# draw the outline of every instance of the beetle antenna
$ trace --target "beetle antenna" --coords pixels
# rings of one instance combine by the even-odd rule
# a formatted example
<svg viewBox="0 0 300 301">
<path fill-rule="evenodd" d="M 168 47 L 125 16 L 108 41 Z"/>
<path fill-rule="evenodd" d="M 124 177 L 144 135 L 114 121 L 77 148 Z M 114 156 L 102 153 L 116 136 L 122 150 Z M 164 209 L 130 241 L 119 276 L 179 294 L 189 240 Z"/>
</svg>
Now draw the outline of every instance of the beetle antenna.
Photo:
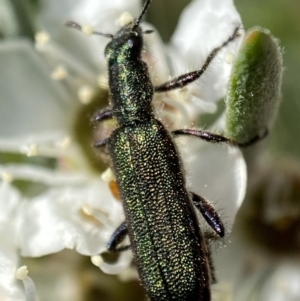
<svg viewBox="0 0 300 301">
<path fill-rule="evenodd" d="M 142 9 L 141 13 L 137 20 L 135 22 L 133 29 L 134 30 L 138 27 L 140 22 L 141 22 L 141 20 L 146 12 L 152 0 L 147 0 L 144 5 Z"/>
<path fill-rule="evenodd" d="M 72 21 L 68 21 L 64 24 L 69 27 L 74 28 L 83 32 L 85 32 L 84 28 L 79 24 L 76 22 Z M 114 36 L 111 34 L 102 33 L 97 31 L 93 31 L 89 32 L 89 35 L 98 35 L 110 38 L 112 39 Z"/>
</svg>

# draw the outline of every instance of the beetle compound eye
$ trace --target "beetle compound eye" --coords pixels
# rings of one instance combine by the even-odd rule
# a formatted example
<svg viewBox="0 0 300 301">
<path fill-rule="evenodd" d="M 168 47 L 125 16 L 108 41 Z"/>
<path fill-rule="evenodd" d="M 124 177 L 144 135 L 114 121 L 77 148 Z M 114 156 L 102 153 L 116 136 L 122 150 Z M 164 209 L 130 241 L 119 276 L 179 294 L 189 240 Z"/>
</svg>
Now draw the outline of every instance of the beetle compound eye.
<svg viewBox="0 0 300 301">
<path fill-rule="evenodd" d="M 130 38 L 127 42 L 128 45 L 131 49 L 133 47 L 134 43 L 135 42 L 131 39 Z"/>
<path fill-rule="evenodd" d="M 141 37 L 135 36 L 131 36 L 127 41 L 127 43 L 130 49 L 131 48 L 135 48 L 138 52 L 141 47 L 143 43 L 141 39 Z"/>
</svg>

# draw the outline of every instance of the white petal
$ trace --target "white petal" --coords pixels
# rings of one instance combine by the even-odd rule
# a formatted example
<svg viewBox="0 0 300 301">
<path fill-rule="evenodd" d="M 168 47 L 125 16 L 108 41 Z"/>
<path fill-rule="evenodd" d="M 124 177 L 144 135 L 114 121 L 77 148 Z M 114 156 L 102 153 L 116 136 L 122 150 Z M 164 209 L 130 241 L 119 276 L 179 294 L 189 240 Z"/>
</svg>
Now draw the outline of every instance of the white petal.
<svg viewBox="0 0 300 301">
<path fill-rule="evenodd" d="M 7 254 L 2 254 L 0 246 L 0 263 L 1 261 L 0 268 L 0 300 L 7 301 L 24 301 L 25 299 L 21 289 L 18 285 L 16 278 L 15 280 L 15 275 L 17 260 L 16 250 L 12 249 L 10 251 L 10 257 L 7 256 Z M 0 231 L 0 236 L 4 235 L 3 231 Z M 13 260 L 11 257 L 14 257 Z"/>
<path fill-rule="evenodd" d="M 69 172 L 61 172 L 38 166 L 31 165 L 27 164 L 9 164 L 5 165 L 0 165 L 0 174 L 7 174 L 11 176 L 12 180 L 16 179 L 30 181 L 34 182 L 41 183 L 51 186 L 77 185 L 89 182 L 90 178 L 83 173 Z"/>
<path fill-rule="evenodd" d="M 2 181 L 4 182 L 0 182 L 0 206 L 1 210 L 0 211 L 0 224 L 3 223 L 12 222 L 12 220 L 21 201 L 21 199 L 20 195 L 16 189 L 11 186 L 8 182 Z M 2 173 L 1 170 L 0 173 Z"/>
<path fill-rule="evenodd" d="M 16 235 L 15 218 L 16 209 L 20 202 L 20 197 L 17 191 L 6 182 L 2 182 L 0 185 L 0 235 L 1 239 L 0 248 L 0 300 L 7 301 L 18 300 L 23 301 L 24 297 L 21 290 L 17 284 L 15 277 L 16 266 L 18 262 L 17 249 L 15 242 Z"/>
<path fill-rule="evenodd" d="M 110 27 L 112 22 L 124 12 L 129 12 L 136 17 L 139 15 L 140 9 L 140 0 L 129 0 L 125 1 L 121 0 L 101 1 L 95 0 L 80 0 L 76 1 L 70 0 L 53 0 L 51 1 L 43 0 L 42 10 L 40 14 L 40 18 L 43 24 L 45 24 L 50 27 L 55 25 L 51 23 L 51 19 L 61 20 L 65 20 L 71 17 L 77 17 L 76 21 L 93 25 L 95 24 L 99 24 Z M 102 30 L 106 30 L 106 28 L 102 28 Z"/>
<path fill-rule="evenodd" d="M 199 141 L 188 142 L 189 147 L 193 149 L 187 153 L 190 155 L 184 154 L 184 158 L 187 164 L 186 168 L 189 178 L 188 183 L 191 183 L 191 190 L 216 204 L 216 208 L 220 210 L 221 216 L 226 225 L 228 224 L 227 230 L 230 230 L 237 212 L 244 198 L 246 190 L 247 172 L 245 162 L 241 152 L 238 148 L 230 148 L 230 147 L 207 143 Z"/>
<path fill-rule="evenodd" d="M 104 72 L 104 49 L 109 40 L 103 37 L 95 36 L 88 37 L 81 33 L 65 27 L 64 24 L 67 20 L 73 20 L 83 25 L 90 25 L 97 31 L 114 34 L 120 27 L 118 20 L 123 12 L 130 12 L 134 17 L 138 17 L 140 10 L 140 0 L 129 0 L 125 1 L 121 0 L 103 1 L 92 0 L 78 1 L 71 3 L 71 1 L 61 1 L 53 0 L 51 1 L 44 1 L 43 9 L 40 17 L 40 21 L 53 38 L 82 62 L 87 62 L 89 68 L 96 71 L 100 66 Z"/>
<path fill-rule="evenodd" d="M 0 114 L 0 138 L 9 138 L 22 136 L 37 135 L 42 132 L 49 131 L 60 131 L 65 128 L 71 121 L 72 113 L 68 97 L 56 82 L 50 79 L 49 72 L 29 42 L 25 40 L 16 40 L 14 41 L 6 41 L 0 43 L 0 69 L 6 71 L 1 73 L 0 86 L 1 105 Z"/>
<path fill-rule="evenodd" d="M 60 189 L 53 189 L 27 202 L 24 202 L 20 213 L 19 237 L 22 254 L 28 256 L 39 256 L 59 251 L 65 248 L 75 249 L 80 253 L 86 255 L 93 255 L 99 253 L 99 250 L 105 246 L 110 234 L 122 221 L 122 211 L 121 204 L 113 200 L 106 184 L 100 181 L 95 181 L 92 185 L 67 187 Z M 93 215 L 89 216 L 84 213 L 85 206 L 89 206 L 92 210 L 98 212 L 101 218 L 98 222 Z"/>
<path fill-rule="evenodd" d="M 0 150 L 4 152 L 12 152 L 21 153 L 29 157 L 36 156 L 54 157 L 58 157 L 65 153 L 67 149 L 69 155 L 70 152 L 70 142 L 65 142 L 69 140 L 68 128 L 58 130 L 52 129 L 46 130 L 43 132 L 37 133 L 35 132 L 38 124 L 36 124 L 35 129 L 31 132 L 23 133 L 19 128 L 20 134 L 18 133 L 14 136 L 3 135 L 2 138 L 0 133 Z M 35 120 L 31 120 L 32 124 L 25 124 L 25 127 L 34 127 Z M 25 123 L 28 123 L 29 121 L 24 120 Z M 18 130 L 16 128 L 16 133 Z"/>
<path fill-rule="evenodd" d="M 84 53 L 84 60 L 80 60 L 69 51 L 56 42 L 52 38 L 48 42 L 44 43 L 36 43 L 36 48 L 43 56 L 51 68 L 52 70 L 59 69 L 59 65 L 66 74 L 64 74 L 63 78 L 69 80 L 70 89 L 73 93 L 77 91 L 78 82 L 83 81 L 87 81 L 92 84 L 95 84 L 96 78 L 98 74 L 97 70 L 99 66 L 94 66 L 96 70 L 91 69 L 89 65 L 85 61 L 89 59 L 89 52 Z M 83 34 L 78 35 L 78 31 L 70 30 L 70 28 L 63 27 L 64 31 L 68 36 L 68 37 L 73 36 L 79 38 L 85 39 L 85 43 L 89 40 L 87 36 L 81 35 Z M 100 56 L 98 52 L 98 57 L 104 57 L 104 53 Z M 52 72 L 52 77 L 56 74 Z M 77 47 L 77 45 L 73 47 Z"/>
<path fill-rule="evenodd" d="M 232 0 L 194 0 L 183 12 L 176 30 L 172 38 L 171 44 L 174 52 L 171 57 L 174 68 L 182 72 L 191 71 L 200 68 L 206 58 L 214 48 L 219 46 L 231 36 L 235 28 L 241 24 L 241 19 L 235 8 Z M 200 81 L 202 83 L 200 96 L 208 101 L 214 101 L 225 95 L 231 65 L 226 62 L 226 56 L 230 53 L 236 54 L 241 37 L 235 41 L 230 43 L 215 59 Z M 196 92 L 199 87 L 194 87 L 193 91 Z"/>
<path fill-rule="evenodd" d="M 82 1 L 73 9 L 72 13 L 72 17 L 76 18 L 78 22 L 85 24 L 97 25 L 97 26 L 101 25 L 100 31 L 115 30 L 119 28 L 121 24 L 116 24 L 116 20 L 125 12 L 129 12 L 135 18 L 139 17 L 140 9 L 140 0 L 129 0 L 125 1 L 121 0 L 103 1 L 93 0 L 85 0 L 87 1 Z"/>
</svg>

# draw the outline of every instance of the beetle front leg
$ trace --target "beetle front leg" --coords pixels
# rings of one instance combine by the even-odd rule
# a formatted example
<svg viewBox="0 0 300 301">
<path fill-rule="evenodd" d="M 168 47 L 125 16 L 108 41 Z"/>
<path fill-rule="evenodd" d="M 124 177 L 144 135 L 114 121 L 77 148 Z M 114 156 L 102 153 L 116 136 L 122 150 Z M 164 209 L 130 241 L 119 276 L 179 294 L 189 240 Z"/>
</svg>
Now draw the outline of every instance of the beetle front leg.
<svg viewBox="0 0 300 301">
<path fill-rule="evenodd" d="M 100 111 L 95 114 L 92 119 L 93 121 L 98 123 L 103 121 L 109 119 L 113 118 L 113 111 L 110 109 L 106 109 L 101 111 Z"/>
<path fill-rule="evenodd" d="M 240 36 L 239 32 L 240 26 L 236 27 L 232 35 L 222 44 L 220 46 L 213 49 L 206 59 L 201 69 L 187 73 L 177 77 L 172 80 L 155 87 L 155 92 L 164 92 L 171 91 L 177 89 L 182 88 L 195 81 L 199 79 L 206 70 L 210 64 L 219 52 L 219 51 L 225 47 L 231 42 L 235 40 L 236 38 Z"/>
</svg>

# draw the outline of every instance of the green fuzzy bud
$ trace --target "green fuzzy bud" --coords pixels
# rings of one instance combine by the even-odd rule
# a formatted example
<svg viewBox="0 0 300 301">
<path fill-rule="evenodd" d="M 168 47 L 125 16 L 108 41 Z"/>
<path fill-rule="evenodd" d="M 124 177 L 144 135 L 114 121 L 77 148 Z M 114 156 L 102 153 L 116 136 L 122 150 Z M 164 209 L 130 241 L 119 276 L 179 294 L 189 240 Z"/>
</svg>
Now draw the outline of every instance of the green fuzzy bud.
<svg viewBox="0 0 300 301">
<path fill-rule="evenodd" d="M 227 136 L 239 142 L 245 142 L 271 128 L 276 116 L 281 96 L 282 66 L 282 53 L 277 42 L 268 30 L 256 27 L 247 32 L 237 58 L 234 63 L 228 89 L 228 93 L 226 99 L 226 132 Z"/>
</svg>

